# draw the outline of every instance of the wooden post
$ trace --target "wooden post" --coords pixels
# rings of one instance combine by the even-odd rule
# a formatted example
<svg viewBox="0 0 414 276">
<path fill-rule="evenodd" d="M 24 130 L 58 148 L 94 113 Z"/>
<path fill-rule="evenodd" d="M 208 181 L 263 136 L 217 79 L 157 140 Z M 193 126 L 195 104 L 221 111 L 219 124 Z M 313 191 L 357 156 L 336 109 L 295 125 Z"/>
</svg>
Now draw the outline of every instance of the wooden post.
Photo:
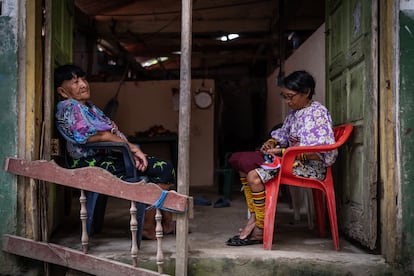
<svg viewBox="0 0 414 276">
<path fill-rule="evenodd" d="M 44 29 L 44 37 L 43 42 L 44 46 L 43 63 L 43 114 L 42 143 L 41 158 L 46 159 L 50 159 L 50 152 L 51 124 L 51 114 L 52 110 L 51 106 L 53 93 L 51 87 L 52 84 L 51 79 L 52 74 L 51 71 L 51 22 L 52 15 L 51 10 L 52 0 L 44 0 L 44 6 L 45 10 L 43 27 Z M 42 236 L 40 240 L 48 242 L 49 239 L 47 210 L 48 202 L 48 188 L 44 182 L 40 182 L 40 212 L 41 232 Z M 49 263 L 44 263 L 45 276 L 50 276 Z"/>
<path fill-rule="evenodd" d="M 191 113 L 191 49 L 192 19 L 192 0 L 182 0 L 181 58 L 180 61 L 180 96 L 179 119 L 179 139 L 178 148 L 179 156 L 178 160 L 177 189 L 178 193 L 189 195 L 189 151 L 190 139 L 189 137 Z M 176 257 L 176 275 L 186 276 L 188 263 L 188 213 L 177 216 Z"/>
</svg>

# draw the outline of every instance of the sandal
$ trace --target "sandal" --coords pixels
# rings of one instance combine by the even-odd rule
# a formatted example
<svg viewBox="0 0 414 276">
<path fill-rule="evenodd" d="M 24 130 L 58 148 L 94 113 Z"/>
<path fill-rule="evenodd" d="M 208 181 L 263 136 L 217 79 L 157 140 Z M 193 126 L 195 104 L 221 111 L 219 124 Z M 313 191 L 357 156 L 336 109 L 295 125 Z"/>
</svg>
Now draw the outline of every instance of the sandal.
<svg viewBox="0 0 414 276">
<path fill-rule="evenodd" d="M 235 239 L 240 239 L 239 236 L 240 235 L 236 235 L 232 237 L 227 240 L 226 243 L 228 243 Z"/>
<path fill-rule="evenodd" d="M 216 208 L 222 208 L 229 207 L 231 206 L 230 201 L 231 200 L 220 198 L 215 202 L 213 207 Z"/>
<path fill-rule="evenodd" d="M 212 204 L 210 200 L 205 198 L 206 197 L 201 196 L 196 198 L 195 197 L 194 204 L 194 205 L 203 206 L 210 206 Z"/>
<path fill-rule="evenodd" d="M 230 238 L 226 241 L 226 245 L 233 246 L 241 246 L 257 244 L 263 243 L 263 229 L 259 228 L 256 225 L 250 234 L 249 235 L 249 236 L 243 239 L 240 239 L 240 235 L 236 235 Z M 254 237 L 257 239 L 252 239 L 252 237 Z"/>
<path fill-rule="evenodd" d="M 235 236 L 231 238 L 226 242 L 226 245 L 231 246 L 244 246 L 249 245 L 260 244 L 264 242 L 261 240 L 253 240 L 249 238 L 241 239 L 237 236 Z"/>
</svg>

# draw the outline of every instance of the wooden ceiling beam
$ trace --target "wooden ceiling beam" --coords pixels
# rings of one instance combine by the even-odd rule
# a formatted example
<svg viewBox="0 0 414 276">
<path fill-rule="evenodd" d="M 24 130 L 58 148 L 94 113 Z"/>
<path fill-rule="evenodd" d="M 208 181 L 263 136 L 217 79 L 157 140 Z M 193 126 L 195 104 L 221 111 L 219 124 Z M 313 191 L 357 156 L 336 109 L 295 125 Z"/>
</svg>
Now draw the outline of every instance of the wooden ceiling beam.
<svg viewBox="0 0 414 276">
<path fill-rule="evenodd" d="M 116 34 L 127 33 L 135 33 L 144 35 L 153 34 L 166 34 L 171 33 L 180 34 L 180 27 L 179 22 L 156 21 L 97 21 L 95 26 L 97 33 L 101 34 L 110 33 Z M 220 33 L 224 34 L 229 33 L 264 33 L 270 31 L 270 20 L 206 20 L 193 22 L 193 32 L 196 36 L 199 33 Z M 299 20 L 291 20 L 287 22 L 286 27 L 287 30 L 301 31 L 308 31 L 317 29 L 323 22 L 317 18 L 307 17 L 309 18 L 302 18 Z"/>
<path fill-rule="evenodd" d="M 107 1 L 97 0 L 75 0 L 75 5 L 81 9 L 81 10 L 87 14 L 91 15 L 95 15 L 115 9 L 117 9 L 122 6 L 126 6 L 130 4 L 135 2 L 135 0 L 121 0 L 111 1 L 105 0 Z"/>
<path fill-rule="evenodd" d="M 252 37 L 236 39 L 228 42 L 224 42 L 217 40 L 213 38 L 193 38 L 193 47 L 210 47 L 208 46 L 216 47 L 214 46 L 226 48 L 231 47 L 249 47 L 252 45 L 266 44 L 270 44 L 276 42 L 270 38 L 250 38 Z M 155 47 L 163 48 L 180 47 L 180 38 L 167 38 L 160 37 L 150 40 L 146 40 L 145 43 L 147 45 L 152 45 Z M 139 44 L 144 42 L 137 41 L 132 39 L 123 39 L 121 35 L 120 37 L 115 37 L 124 44 Z"/>
<path fill-rule="evenodd" d="M 193 4 L 192 29 L 192 47 L 193 65 L 197 64 L 196 60 L 205 60 L 198 65 L 203 66 L 203 62 L 225 67 L 235 64 L 252 64 L 266 60 L 270 63 L 278 59 L 281 53 L 284 59 L 291 50 L 287 40 L 287 33 L 295 31 L 302 42 L 324 22 L 324 2 L 319 0 L 223 0 L 219 1 L 199 0 Z M 174 52 L 181 49 L 181 7 L 179 1 L 173 0 L 140 1 L 118 0 L 75 0 L 76 4 L 81 3 L 83 11 L 88 10 L 89 21 L 94 23 L 88 25 L 89 33 L 95 33 L 97 38 L 101 38 L 114 44 L 114 48 L 122 46 L 128 56 L 136 61 L 138 57 L 152 58 L 159 56 L 168 56 L 173 63 L 169 66 L 179 66 L 179 62 L 175 62 Z M 228 42 L 221 42 L 214 38 L 229 33 L 241 33 L 241 38 Z M 280 7 L 284 8 L 282 12 L 278 11 Z M 285 51 L 281 52 L 283 43 Z M 282 1 L 285 5 L 279 6 Z M 285 18 L 282 23 L 281 17 Z"/>
<path fill-rule="evenodd" d="M 160 20 L 152 21 L 144 21 L 140 20 L 135 21 L 131 20 L 125 21 L 118 21 L 96 21 L 96 31 L 99 33 L 115 32 L 116 33 L 124 33 L 128 32 L 146 34 L 175 33 L 181 33 L 180 21 L 164 21 Z M 270 27 L 270 20 L 265 19 L 247 20 L 240 19 L 238 20 L 206 20 L 194 21 L 192 27 L 193 33 L 230 33 L 253 32 L 268 32 Z"/>
</svg>

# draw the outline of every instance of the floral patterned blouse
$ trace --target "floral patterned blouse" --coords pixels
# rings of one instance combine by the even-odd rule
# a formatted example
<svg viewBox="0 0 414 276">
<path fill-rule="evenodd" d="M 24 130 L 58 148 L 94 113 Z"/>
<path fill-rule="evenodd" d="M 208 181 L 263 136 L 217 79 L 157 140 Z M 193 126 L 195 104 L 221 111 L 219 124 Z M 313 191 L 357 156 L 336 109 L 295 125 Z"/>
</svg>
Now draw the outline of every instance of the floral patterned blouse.
<svg viewBox="0 0 414 276">
<path fill-rule="evenodd" d="M 282 127 L 273 131 L 270 135 L 279 142 L 282 147 L 295 146 L 308 146 L 334 144 L 335 140 L 332 125 L 332 120 L 329 112 L 327 108 L 317 101 L 313 101 L 310 106 L 299 110 L 291 110 L 286 117 Z M 327 152 L 319 153 L 322 160 L 325 166 L 329 166 L 334 163 L 338 155 L 337 150 Z"/>
<path fill-rule="evenodd" d="M 96 150 L 87 149 L 83 146 L 91 136 L 94 136 L 97 132 L 104 131 L 111 131 L 123 139 L 127 140 L 124 134 L 118 131 L 115 124 L 97 107 L 93 103 L 89 102 L 85 105 L 84 105 L 73 99 L 67 99 L 69 100 L 60 101 L 57 105 L 57 110 L 55 116 L 57 129 L 66 140 L 67 142 L 67 149 L 72 158 L 78 159 L 76 158 L 91 156 L 96 154 Z"/>
</svg>

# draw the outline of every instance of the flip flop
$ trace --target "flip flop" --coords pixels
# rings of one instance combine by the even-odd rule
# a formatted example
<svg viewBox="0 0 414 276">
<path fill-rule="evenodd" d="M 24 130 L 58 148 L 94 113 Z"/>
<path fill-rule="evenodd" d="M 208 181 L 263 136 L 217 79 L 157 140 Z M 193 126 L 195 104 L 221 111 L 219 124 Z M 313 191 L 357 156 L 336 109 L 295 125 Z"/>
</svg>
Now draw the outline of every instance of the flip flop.
<svg viewBox="0 0 414 276">
<path fill-rule="evenodd" d="M 231 205 L 229 200 L 227 199 L 220 198 L 215 202 L 213 207 L 216 208 L 221 208 L 230 207 Z"/>
<path fill-rule="evenodd" d="M 264 242 L 261 240 L 252 240 L 248 238 L 242 239 L 236 236 L 233 236 L 235 237 L 229 239 L 226 243 L 226 245 L 231 246 L 245 246 L 249 245 L 260 244 Z"/>
<path fill-rule="evenodd" d="M 203 206 L 210 206 L 212 204 L 210 200 L 207 199 L 202 196 L 198 197 L 194 200 L 194 205 Z"/>
<path fill-rule="evenodd" d="M 232 242 L 232 240 L 236 239 L 240 239 L 239 236 L 240 235 L 236 235 L 232 237 L 227 240 L 226 243 L 228 243 Z"/>
</svg>

